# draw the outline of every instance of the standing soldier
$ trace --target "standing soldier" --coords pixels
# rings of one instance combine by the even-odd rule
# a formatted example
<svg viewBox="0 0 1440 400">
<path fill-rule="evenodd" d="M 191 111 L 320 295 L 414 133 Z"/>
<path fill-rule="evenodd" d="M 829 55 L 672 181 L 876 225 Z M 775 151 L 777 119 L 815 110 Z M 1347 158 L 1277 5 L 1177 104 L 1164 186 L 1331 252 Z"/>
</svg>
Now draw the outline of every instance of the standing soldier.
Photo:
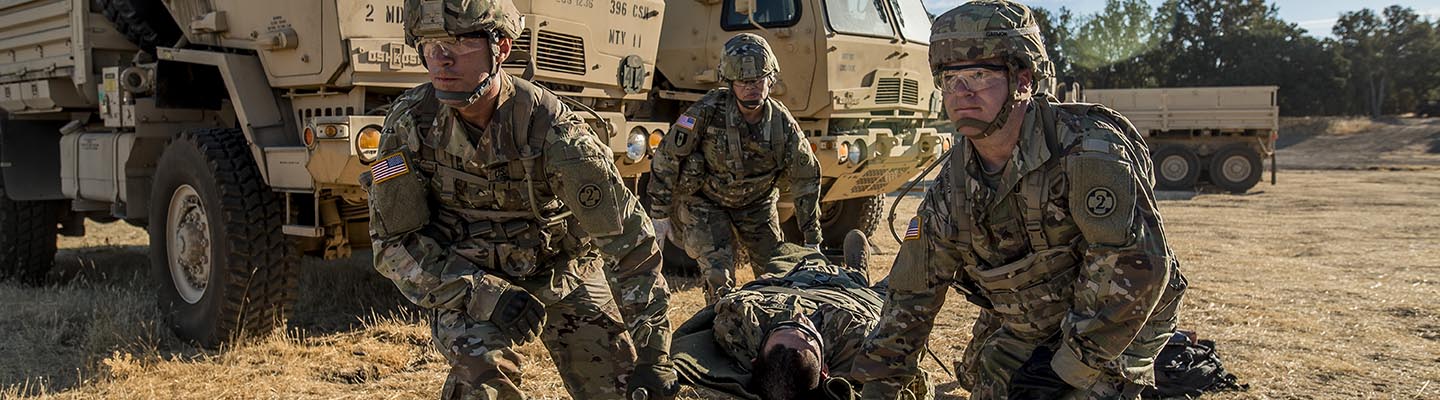
<svg viewBox="0 0 1440 400">
<path fill-rule="evenodd" d="M 524 399 L 518 387 L 524 357 L 513 348 L 539 337 L 547 347 L 571 396 L 578 399 L 622 399 L 643 391 L 651 399 L 673 397 L 678 388 L 669 356 L 668 294 L 651 225 L 635 197 L 623 185 L 606 144 L 553 93 L 505 73 L 500 67 L 519 32 L 522 18 L 510 0 L 406 0 L 405 40 L 421 52 L 432 82 L 408 90 L 394 102 L 386 120 L 378 159 L 365 179 L 369 191 L 376 269 L 394 282 L 411 301 L 432 311 L 433 341 L 452 366 L 444 387 L 444 399 Z"/>
<path fill-rule="evenodd" d="M 914 372 L 949 287 L 955 287 L 982 310 L 961 363 L 961 384 L 977 399 L 1136 398 L 1143 386 L 1153 385 L 1153 360 L 1176 327 L 1176 313 L 1186 284 L 1168 244 L 1153 193 L 1152 167 L 1146 145 L 1125 117 L 1100 105 L 1051 103 L 1046 82 L 1054 76 L 1032 10 L 1010 1 L 980 0 L 961 5 L 934 20 L 929 62 L 944 96 L 945 111 L 966 139 L 957 146 L 911 221 L 890 276 L 890 288 L 881 321 L 866 341 L 854 376 L 866 382 L 864 399 L 891 398 Z"/>
<path fill-rule="evenodd" d="M 652 196 L 651 215 L 656 221 L 657 235 L 666 236 L 670 231 L 670 216 L 677 218 L 676 228 L 689 256 L 696 259 L 706 275 L 706 303 L 712 303 L 735 284 L 736 242 L 743 246 L 757 277 L 783 238 L 777 211 L 778 185 L 788 182 L 795 206 L 795 217 L 807 246 L 818 250 L 821 239 L 819 220 L 819 165 L 796 121 L 782 103 L 768 96 L 780 70 L 774 55 L 764 38 L 744 32 L 726 42 L 719 69 L 728 86 L 712 90 L 683 114 L 665 137 L 653 160 L 648 193 Z"/>
</svg>

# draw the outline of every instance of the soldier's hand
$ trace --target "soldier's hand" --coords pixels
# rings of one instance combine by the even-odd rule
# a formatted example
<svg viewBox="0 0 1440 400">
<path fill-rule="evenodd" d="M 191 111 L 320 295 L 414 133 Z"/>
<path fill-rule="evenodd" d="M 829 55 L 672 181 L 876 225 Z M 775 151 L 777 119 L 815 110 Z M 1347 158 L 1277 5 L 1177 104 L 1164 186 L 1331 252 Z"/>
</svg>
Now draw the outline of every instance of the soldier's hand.
<svg viewBox="0 0 1440 400">
<path fill-rule="evenodd" d="M 659 240 L 669 241 L 672 228 L 671 222 L 669 218 L 653 219 L 653 225 L 655 232 L 655 237 Z"/>
<path fill-rule="evenodd" d="M 629 379 L 626 398 L 633 400 L 667 400 L 674 399 L 678 393 L 679 389 L 678 377 L 672 364 L 668 363 L 660 364 L 637 364 Z"/>
<path fill-rule="evenodd" d="M 1012 376 L 1008 386 L 1009 399 L 1047 399 L 1060 398 L 1074 389 L 1057 374 L 1050 365 L 1054 355 L 1054 350 L 1046 346 L 1041 346 L 1036 348 L 1021 369 Z"/>
<path fill-rule="evenodd" d="M 497 303 L 496 308 L 490 319 L 501 331 L 512 338 L 517 344 L 526 342 L 538 336 L 546 318 L 545 308 L 538 298 L 518 286 L 510 286 L 500 297 Z"/>
</svg>

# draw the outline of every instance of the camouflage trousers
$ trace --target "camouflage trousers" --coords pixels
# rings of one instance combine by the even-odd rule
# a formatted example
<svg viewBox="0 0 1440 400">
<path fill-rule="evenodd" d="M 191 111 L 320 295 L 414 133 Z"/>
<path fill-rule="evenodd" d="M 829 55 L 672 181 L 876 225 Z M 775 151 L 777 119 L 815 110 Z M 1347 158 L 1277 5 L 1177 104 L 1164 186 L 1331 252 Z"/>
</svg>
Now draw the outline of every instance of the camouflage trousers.
<svg viewBox="0 0 1440 400">
<path fill-rule="evenodd" d="M 713 304 L 736 285 L 737 245 L 742 249 L 755 275 L 780 271 L 764 270 L 783 239 L 776 208 L 776 197 L 772 196 L 742 208 L 730 208 L 721 206 L 699 195 L 691 195 L 677 201 L 676 228 L 686 253 L 696 260 L 705 278 L 705 293 L 707 304 Z"/>
<path fill-rule="evenodd" d="M 562 283 L 524 281 L 516 282 L 546 302 L 546 322 L 540 337 L 555 363 L 566 389 L 573 399 L 623 399 L 626 376 L 632 371 L 636 354 L 611 290 L 601 269 L 588 267 L 584 272 L 558 271 L 553 281 Z M 519 387 L 525 357 L 513 348 L 521 344 L 503 333 L 491 322 L 473 320 L 461 311 L 436 310 L 431 323 L 434 343 L 450 364 L 451 370 L 444 385 L 441 399 L 526 399 Z M 558 296 L 555 290 L 546 286 L 566 288 Z"/>
<path fill-rule="evenodd" d="M 1018 371 L 1040 343 L 1019 338 L 1003 327 L 999 316 L 988 310 L 982 310 L 972 329 L 972 339 L 956 368 L 961 386 L 970 391 L 972 400 L 1008 399 L 1007 387 L 1013 372 Z M 1116 361 L 1103 370 L 1097 382 L 1089 387 L 1076 390 L 1061 398 L 1069 400 L 1092 399 L 1138 399 L 1142 389 L 1154 384 L 1153 364 L 1155 358 L 1173 333 L 1178 323 L 1177 311 L 1182 297 L 1182 291 L 1167 290 L 1150 319 Z"/>
</svg>

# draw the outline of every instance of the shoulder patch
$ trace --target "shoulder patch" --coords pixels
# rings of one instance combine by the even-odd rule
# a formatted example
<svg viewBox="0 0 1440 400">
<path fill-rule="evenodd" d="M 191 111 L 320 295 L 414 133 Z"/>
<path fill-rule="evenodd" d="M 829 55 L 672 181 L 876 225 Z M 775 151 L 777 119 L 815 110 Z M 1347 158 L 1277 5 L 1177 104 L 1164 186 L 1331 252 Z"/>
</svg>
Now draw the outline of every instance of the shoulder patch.
<svg viewBox="0 0 1440 400">
<path fill-rule="evenodd" d="M 693 130 L 696 122 L 695 118 L 688 115 L 683 115 L 677 120 L 676 125 L 688 129 Z"/>
<path fill-rule="evenodd" d="M 1069 208 L 1077 226 L 1087 241 L 1093 244 L 1119 246 L 1130 242 L 1134 222 L 1137 192 L 1136 176 L 1131 164 L 1111 154 L 1088 152 L 1067 157 L 1065 171 L 1070 184 Z"/>
<path fill-rule="evenodd" d="M 906 231 L 904 238 L 905 241 L 916 240 L 921 238 L 921 217 L 917 215 L 912 218 Z"/>
<path fill-rule="evenodd" d="M 372 184 L 382 183 L 395 178 L 408 174 L 410 170 L 409 164 L 403 152 L 397 152 L 381 160 L 376 162 L 371 166 Z"/>
</svg>

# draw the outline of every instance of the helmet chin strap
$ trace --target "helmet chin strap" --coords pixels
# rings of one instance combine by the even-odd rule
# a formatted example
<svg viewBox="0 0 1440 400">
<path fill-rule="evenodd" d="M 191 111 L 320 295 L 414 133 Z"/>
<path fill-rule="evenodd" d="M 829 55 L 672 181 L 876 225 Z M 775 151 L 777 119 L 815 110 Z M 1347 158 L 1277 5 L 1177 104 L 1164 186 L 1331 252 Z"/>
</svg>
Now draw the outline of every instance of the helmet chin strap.
<svg viewBox="0 0 1440 400">
<path fill-rule="evenodd" d="M 739 100 L 739 104 L 744 108 L 751 111 L 758 109 L 762 104 L 763 99 L 758 99 L 754 100 Z"/>
</svg>

